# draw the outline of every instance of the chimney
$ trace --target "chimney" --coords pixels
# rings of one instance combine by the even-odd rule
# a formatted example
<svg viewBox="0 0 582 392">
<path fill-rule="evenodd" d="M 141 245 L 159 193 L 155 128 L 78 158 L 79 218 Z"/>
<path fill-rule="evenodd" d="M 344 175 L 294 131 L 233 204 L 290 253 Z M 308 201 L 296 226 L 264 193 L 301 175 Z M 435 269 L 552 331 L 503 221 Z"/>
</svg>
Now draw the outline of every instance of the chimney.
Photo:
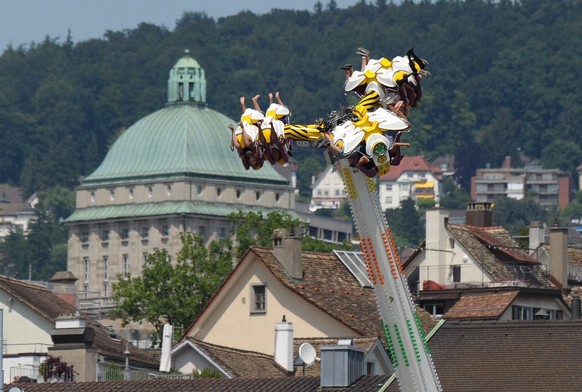
<svg viewBox="0 0 582 392">
<path fill-rule="evenodd" d="M 276 324 L 275 333 L 275 356 L 274 358 L 276 363 L 291 373 L 294 370 L 293 361 L 293 326 L 291 322 L 287 322 L 285 316 L 283 316 L 282 322 Z"/>
<path fill-rule="evenodd" d="M 567 282 L 568 274 L 568 256 L 567 233 L 567 229 L 558 226 L 557 221 L 551 229 L 550 227 L 550 276 L 557 282 L 558 288 L 562 290 L 567 288 L 568 280 Z"/>
<path fill-rule="evenodd" d="M 466 216 L 466 224 L 469 225 L 479 227 L 492 227 L 492 203 L 486 202 L 476 202 L 474 203 L 467 203 Z"/>
<path fill-rule="evenodd" d="M 56 319 L 54 328 L 51 333 L 51 337 L 53 341 L 53 346 L 48 349 L 49 354 L 60 357 L 70 365 L 72 365 L 77 373 L 77 382 L 97 381 L 96 373 L 98 358 L 98 354 L 96 350 L 93 346 L 93 342 L 95 337 L 95 332 L 92 327 L 88 326 L 86 320 L 82 319 L 78 312 L 74 314 L 61 315 Z"/>
<path fill-rule="evenodd" d="M 78 280 L 71 271 L 57 271 L 49 280 L 48 289 L 54 294 L 67 302 L 76 308 L 78 307 L 78 292 L 75 283 Z"/>
<path fill-rule="evenodd" d="M 580 319 L 581 317 L 582 310 L 581 309 L 581 302 L 580 297 L 578 292 L 573 292 L 573 297 L 571 305 L 571 319 Z"/>
<path fill-rule="evenodd" d="M 511 169 L 511 158 L 510 156 L 506 156 L 502 165 L 502 168 L 507 169 Z"/>
<path fill-rule="evenodd" d="M 532 221 L 529 228 L 529 249 L 528 253 L 532 253 L 535 250 L 541 245 L 546 243 L 545 240 L 545 227 L 541 221 Z"/>
<path fill-rule="evenodd" d="M 338 345 L 334 346 L 320 346 L 321 356 L 321 388 L 331 387 L 340 388 L 347 388 L 358 379 L 365 374 L 364 353 L 364 349 L 350 345 Z"/>
<path fill-rule="evenodd" d="M 431 208 L 426 211 L 426 244 L 425 248 L 434 250 L 441 249 L 449 249 L 449 233 L 446 228 L 448 220 L 448 210 L 440 208 Z M 446 277 L 444 276 L 445 268 L 437 268 L 431 269 L 440 271 L 436 275 L 426 268 L 419 268 L 419 280 L 421 283 L 427 280 L 432 280 L 440 282 L 444 281 Z M 430 251 L 426 251 L 426 257 L 431 265 L 445 266 L 448 261 L 446 252 Z M 422 283 L 419 287 L 422 288 Z"/>
<path fill-rule="evenodd" d="M 273 254 L 278 261 L 283 267 L 290 277 L 296 279 L 303 279 L 303 274 L 301 256 L 301 238 L 295 235 L 295 231 L 292 226 L 288 234 L 287 233 L 286 229 L 278 229 L 273 232 Z"/>
</svg>

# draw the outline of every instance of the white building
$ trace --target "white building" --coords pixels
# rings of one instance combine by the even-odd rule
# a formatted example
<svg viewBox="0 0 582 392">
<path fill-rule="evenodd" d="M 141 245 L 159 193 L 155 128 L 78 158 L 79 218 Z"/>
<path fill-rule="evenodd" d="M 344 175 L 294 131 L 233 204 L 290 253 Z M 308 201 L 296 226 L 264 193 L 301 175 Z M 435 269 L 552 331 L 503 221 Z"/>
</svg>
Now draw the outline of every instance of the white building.
<svg viewBox="0 0 582 392">
<path fill-rule="evenodd" d="M 402 160 L 399 166 L 392 166 L 389 172 L 379 178 L 379 196 L 381 205 L 383 210 L 398 208 L 403 200 L 410 198 L 416 201 L 423 199 L 431 199 L 438 203 L 439 199 L 439 182 L 433 173 L 429 164 L 422 156 L 405 156 Z"/>
<path fill-rule="evenodd" d="M 310 211 L 315 211 L 319 209 L 338 209 L 342 203 L 347 200 L 344 184 L 338 172 L 334 170 L 334 167 L 330 165 L 318 176 L 313 179 L 312 196 L 310 207 Z"/>
</svg>

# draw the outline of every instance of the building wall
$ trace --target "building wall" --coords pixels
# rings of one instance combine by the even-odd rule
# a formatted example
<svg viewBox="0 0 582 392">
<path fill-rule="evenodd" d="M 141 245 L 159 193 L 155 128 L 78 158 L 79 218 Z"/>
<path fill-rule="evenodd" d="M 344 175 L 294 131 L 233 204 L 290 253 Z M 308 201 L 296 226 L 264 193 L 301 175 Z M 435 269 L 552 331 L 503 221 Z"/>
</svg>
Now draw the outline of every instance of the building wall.
<svg viewBox="0 0 582 392">
<path fill-rule="evenodd" d="M 41 316 L 19 300 L 13 297 L 3 290 L 0 290 L 0 308 L 3 314 L 3 353 L 5 357 L 3 361 L 4 377 L 4 383 L 11 383 L 10 374 L 11 367 L 29 364 L 31 358 L 21 361 L 17 360 L 20 354 L 26 353 L 28 357 L 32 352 L 41 355 L 46 354 L 49 348 L 52 344 L 51 332 L 54 324 Z"/>
<path fill-rule="evenodd" d="M 400 207 L 401 202 L 409 198 L 416 200 L 416 192 L 423 193 L 428 192 L 434 196 L 434 200 L 438 202 L 440 197 L 439 190 L 439 181 L 428 171 L 404 171 L 396 180 L 392 181 L 381 180 L 378 187 L 380 202 L 383 210 L 398 208 Z M 415 183 L 432 183 L 434 187 L 421 190 L 415 188 Z"/>
<path fill-rule="evenodd" d="M 285 316 L 286 320 L 293 324 L 295 338 L 319 337 L 356 337 L 355 332 L 292 292 L 280 283 L 262 263 L 254 262 L 244 271 L 239 271 L 240 275 L 232 278 L 228 293 L 223 293 L 221 297 L 215 299 L 219 305 L 209 313 L 209 317 L 193 333 L 192 337 L 209 343 L 246 350 L 257 351 L 270 355 L 274 354 L 274 326 Z M 266 313 L 252 313 L 253 289 L 254 284 L 266 285 Z"/>
<path fill-rule="evenodd" d="M 342 202 L 347 200 L 344 183 L 337 171 L 334 171 L 332 166 L 328 166 L 319 179 L 313 185 L 310 207 L 311 212 L 321 208 L 334 209 L 338 209 Z"/>
<path fill-rule="evenodd" d="M 538 308 L 545 309 L 548 311 L 563 311 L 563 317 L 565 318 L 569 317 L 569 310 L 560 301 L 555 298 L 549 297 L 528 297 L 518 296 L 508 308 L 502 315 L 499 319 L 501 321 L 512 320 L 512 306 L 517 306 L 531 308 Z"/>
<path fill-rule="evenodd" d="M 569 204 L 571 193 L 571 182 L 569 177 L 561 175 L 558 169 L 542 169 L 537 167 L 519 168 L 481 169 L 476 171 L 476 175 L 472 179 L 471 197 L 474 202 L 492 202 L 496 196 L 504 196 L 519 200 L 529 195 L 542 206 L 549 206 L 554 205 L 562 208 Z"/>
<path fill-rule="evenodd" d="M 492 280 L 484 273 L 482 269 L 473 259 L 464 248 L 463 249 L 450 233 L 446 230 L 444 222 L 446 217 L 448 220 L 448 211 L 441 209 L 429 209 L 426 213 L 426 244 L 424 255 L 419 255 L 419 279 L 420 283 L 419 287 L 420 291 L 424 282 L 429 280 L 450 288 L 454 286 L 453 271 L 455 267 L 460 268 L 460 283 L 488 284 Z"/>
<path fill-rule="evenodd" d="M 156 248 L 167 249 L 170 255 L 175 255 L 181 248 L 180 233 L 188 231 L 201 235 L 207 242 L 231 237 L 232 225 L 228 218 L 223 216 L 204 216 L 182 215 L 176 213 L 162 216 L 131 217 L 87 222 L 76 222 L 68 225 L 68 268 L 78 279 L 76 284 L 83 298 L 83 293 L 90 297 L 110 297 L 113 283 L 118 281 L 118 276 L 124 276 L 126 271 L 124 265 L 127 257 L 129 267 L 127 271 L 133 276 L 139 276 L 143 268 L 147 255 L 153 253 Z M 255 206 L 259 204 L 265 207 L 287 209 L 294 207 L 294 200 L 291 188 L 286 186 L 252 185 L 240 184 L 221 181 L 176 181 L 155 182 L 144 184 L 123 184 L 113 187 L 80 188 L 77 192 L 77 208 L 132 205 L 181 201 L 197 201 L 211 204 L 217 202 L 241 206 L 246 205 Z M 128 239 L 123 238 L 124 230 L 128 230 Z M 85 265 L 87 259 L 89 268 L 86 272 Z M 106 240 L 103 235 L 104 231 L 108 233 Z"/>
</svg>

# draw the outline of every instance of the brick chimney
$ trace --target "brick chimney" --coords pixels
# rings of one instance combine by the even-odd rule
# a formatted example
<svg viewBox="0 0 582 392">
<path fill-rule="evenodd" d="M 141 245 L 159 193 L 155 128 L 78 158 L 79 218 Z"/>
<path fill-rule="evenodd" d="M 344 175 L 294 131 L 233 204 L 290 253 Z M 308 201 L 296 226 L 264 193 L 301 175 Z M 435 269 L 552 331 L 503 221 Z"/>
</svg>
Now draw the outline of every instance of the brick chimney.
<svg viewBox="0 0 582 392">
<path fill-rule="evenodd" d="M 510 156 L 506 156 L 502 165 L 502 168 L 507 169 L 511 169 L 511 158 Z"/>
<path fill-rule="evenodd" d="M 466 211 L 466 224 L 468 225 L 480 227 L 492 227 L 492 203 L 486 202 L 476 202 L 474 203 L 468 203 Z"/>
<path fill-rule="evenodd" d="M 290 277 L 296 279 L 303 279 L 303 274 L 301 256 L 301 238 L 295 234 L 295 230 L 292 226 L 288 234 L 286 229 L 278 229 L 274 231 L 272 236 L 273 242 L 273 254 L 277 260 L 283 267 Z"/>
<path fill-rule="evenodd" d="M 78 280 L 71 271 L 57 271 L 49 280 L 48 289 L 54 294 L 67 302 L 76 308 L 78 307 L 78 291 L 74 283 Z"/>
<path fill-rule="evenodd" d="M 282 321 L 276 324 L 275 331 L 275 354 L 274 358 L 276 363 L 285 369 L 291 372 L 294 370 L 293 361 L 293 326 L 291 322 L 287 322 L 284 315 Z"/>
<path fill-rule="evenodd" d="M 568 254 L 567 233 L 567 229 L 558 226 L 557 221 L 551 229 L 550 227 L 550 274 L 558 286 L 558 288 L 562 290 L 567 288 L 568 280 L 567 282 L 568 274 Z"/>
</svg>

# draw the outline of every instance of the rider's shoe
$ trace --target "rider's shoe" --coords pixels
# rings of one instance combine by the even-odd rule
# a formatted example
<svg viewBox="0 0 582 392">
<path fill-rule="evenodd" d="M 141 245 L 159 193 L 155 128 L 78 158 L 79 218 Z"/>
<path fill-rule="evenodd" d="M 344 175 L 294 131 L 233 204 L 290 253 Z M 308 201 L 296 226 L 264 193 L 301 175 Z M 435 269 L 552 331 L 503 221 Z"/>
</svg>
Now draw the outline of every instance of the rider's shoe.
<svg viewBox="0 0 582 392">
<path fill-rule="evenodd" d="M 366 49 L 362 47 L 358 47 L 356 53 L 357 54 L 361 56 L 364 56 L 368 57 L 369 55 L 369 50 Z"/>
</svg>

